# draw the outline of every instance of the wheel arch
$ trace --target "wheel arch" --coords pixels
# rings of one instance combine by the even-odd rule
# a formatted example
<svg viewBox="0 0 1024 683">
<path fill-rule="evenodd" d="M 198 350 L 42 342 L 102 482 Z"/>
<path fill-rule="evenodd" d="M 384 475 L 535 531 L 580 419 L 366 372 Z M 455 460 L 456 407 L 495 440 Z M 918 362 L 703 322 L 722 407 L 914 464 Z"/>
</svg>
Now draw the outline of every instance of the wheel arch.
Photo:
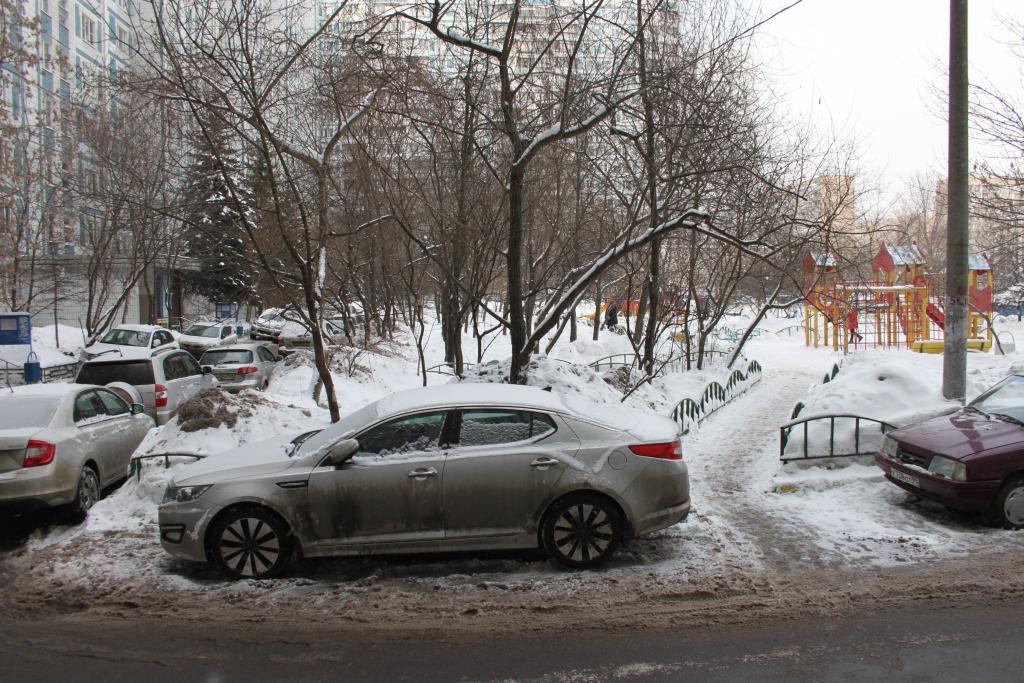
<svg viewBox="0 0 1024 683">
<path fill-rule="evenodd" d="M 300 537 L 295 533 L 295 527 L 284 514 L 274 506 L 262 500 L 244 499 L 230 503 L 213 514 L 207 522 L 203 531 L 203 550 L 207 560 L 212 562 L 213 558 L 211 551 L 211 532 L 215 527 L 218 521 L 228 514 L 240 510 L 260 510 L 268 512 L 278 518 L 284 525 L 295 547 L 301 554 L 302 550 Z"/>
<path fill-rule="evenodd" d="M 624 544 L 632 540 L 634 532 L 632 522 L 627 508 L 619 498 L 611 492 L 597 487 L 582 486 L 562 491 L 550 498 L 542 507 L 541 513 L 537 517 L 538 522 L 536 533 L 538 545 L 543 548 L 542 536 L 544 527 L 544 523 L 552 508 L 559 502 L 570 496 L 581 494 L 592 495 L 605 499 L 615 507 L 619 514 L 623 524 L 623 538 Z"/>
</svg>

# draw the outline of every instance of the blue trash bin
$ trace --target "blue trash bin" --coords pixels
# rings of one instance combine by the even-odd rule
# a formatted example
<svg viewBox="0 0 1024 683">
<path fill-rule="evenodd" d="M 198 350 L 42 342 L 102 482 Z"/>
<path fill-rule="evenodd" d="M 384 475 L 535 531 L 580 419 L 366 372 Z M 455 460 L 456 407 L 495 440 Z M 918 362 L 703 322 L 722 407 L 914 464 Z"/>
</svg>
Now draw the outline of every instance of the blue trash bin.
<svg viewBox="0 0 1024 683">
<path fill-rule="evenodd" d="M 25 384 L 42 383 L 42 369 L 37 354 L 33 351 L 28 356 L 23 368 Z"/>
<path fill-rule="evenodd" d="M 235 333 L 240 339 L 243 335 L 243 330 L 244 332 L 243 325 L 238 323 L 235 327 Z"/>
</svg>

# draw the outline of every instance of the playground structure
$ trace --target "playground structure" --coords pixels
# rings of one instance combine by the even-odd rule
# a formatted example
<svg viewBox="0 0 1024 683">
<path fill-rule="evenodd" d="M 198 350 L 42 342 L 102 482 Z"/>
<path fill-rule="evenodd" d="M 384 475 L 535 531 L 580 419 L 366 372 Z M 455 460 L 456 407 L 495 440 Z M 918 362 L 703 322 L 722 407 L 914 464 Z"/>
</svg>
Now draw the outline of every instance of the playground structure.
<svg viewBox="0 0 1024 683">
<path fill-rule="evenodd" d="M 806 346 L 830 346 L 837 351 L 849 352 L 850 348 L 905 348 L 922 353 L 939 353 L 943 351 L 945 322 L 944 301 L 944 274 L 927 272 L 927 259 L 917 245 L 896 246 L 883 244 L 872 261 L 873 281 L 844 280 L 840 274 L 836 254 L 808 252 L 803 262 L 805 300 L 804 333 Z M 991 315 L 993 311 L 992 292 L 992 268 L 988 257 L 982 254 L 969 257 L 969 282 L 968 349 L 988 352 L 992 343 Z"/>
</svg>

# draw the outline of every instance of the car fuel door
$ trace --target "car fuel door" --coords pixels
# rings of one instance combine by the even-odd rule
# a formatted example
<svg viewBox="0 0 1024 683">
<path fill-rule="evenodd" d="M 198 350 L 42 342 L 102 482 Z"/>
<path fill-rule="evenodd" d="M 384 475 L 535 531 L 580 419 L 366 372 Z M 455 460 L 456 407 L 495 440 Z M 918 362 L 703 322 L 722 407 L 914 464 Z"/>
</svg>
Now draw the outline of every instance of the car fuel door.
<svg viewBox="0 0 1024 683">
<path fill-rule="evenodd" d="M 447 539 L 513 535 L 535 528 L 537 511 L 570 465 L 570 456 L 578 450 L 579 440 L 553 416 L 544 413 L 516 409 L 488 408 L 462 410 L 458 418 L 457 443 L 452 446 L 445 463 L 443 498 Z"/>
</svg>

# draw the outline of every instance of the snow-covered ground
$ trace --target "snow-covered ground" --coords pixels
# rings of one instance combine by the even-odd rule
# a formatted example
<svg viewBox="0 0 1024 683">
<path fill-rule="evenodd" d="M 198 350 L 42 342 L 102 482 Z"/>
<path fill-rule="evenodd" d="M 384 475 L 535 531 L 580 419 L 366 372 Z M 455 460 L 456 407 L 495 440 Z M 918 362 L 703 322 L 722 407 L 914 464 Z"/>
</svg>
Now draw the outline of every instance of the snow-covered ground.
<svg viewBox="0 0 1024 683">
<path fill-rule="evenodd" d="M 679 604 L 716 604 L 701 615 L 774 608 L 809 599 L 806 592 L 819 589 L 834 596 L 875 591 L 881 571 L 910 567 L 924 583 L 937 562 L 1003 562 L 1024 550 L 1024 533 L 1007 532 L 917 501 L 884 480 L 868 459 L 782 464 L 779 459 L 779 428 L 798 401 L 805 403 L 805 414 L 842 410 L 901 424 L 947 408 L 940 395 L 941 357 L 897 351 L 862 352 L 842 358 L 827 349 L 804 349 L 801 335 L 779 332 L 800 321 L 770 317 L 745 354 L 765 366 L 762 380 L 734 402 L 723 407 L 684 439 L 684 457 L 690 468 L 694 510 L 687 521 L 636 542 L 600 572 L 569 573 L 557 570 L 542 558 L 517 555 L 452 556 L 421 558 L 303 561 L 288 578 L 262 582 L 223 583 L 211 569 L 173 560 L 160 550 L 156 530 L 156 506 L 167 478 L 186 462 L 150 461 L 141 474 L 97 505 L 84 525 L 43 530 L 5 561 L 23 604 L 42 603 L 58 607 L 86 602 L 115 613 L 130 602 L 160 613 L 199 616 L 204 611 L 268 610 L 305 619 L 338 618 L 381 625 L 429 627 L 433 620 L 455 617 L 495 624 L 501 621 L 527 628 L 553 617 L 598 611 L 608 623 L 635 618 L 639 602 L 653 624 Z M 210 453 L 325 423 L 328 413 L 311 399 L 316 373 L 297 357 L 278 369 L 265 395 L 242 396 L 228 407 L 238 413 L 236 425 L 186 432 L 175 421 L 149 435 L 140 452 L 191 451 Z M 537 358 L 530 382 L 601 403 L 618 404 L 621 392 L 584 364 L 611 354 L 633 352 L 624 336 L 605 334 L 595 343 L 583 327 L 584 341 L 558 343 L 549 358 Z M 343 412 L 348 413 L 395 390 L 421 385 L 413 350 L 401 339 L 350 359 L 335 377 Z M 729 374 L 721 367 L 698 372 L 669 374 L 635 392 L 625 404 L 665 415 L 683 397 L 699 399 L 702 387 Z M 1012 370 L 1024 368 L 1024 355 L 969 355 L 969 389 L 973 396 Z M 498 336 L 467 381 L 492 380 L 502 369 L 509 341 Z M 428 335 L 427 366 L 442 361 L 439 329 Z M 840 360 L 843 369 L 828 385 L 821 378 Z M 1004 325 L 1024 340 L 1024 328 L 1011 321 Z M 431 373 L 430 383 L 449 382 L 452 378 Z M 466 338 L 467 357 L 472 354 L 474 340 Z M 742 329 L 742 317 L 729 324 Z"/>
</svg>

